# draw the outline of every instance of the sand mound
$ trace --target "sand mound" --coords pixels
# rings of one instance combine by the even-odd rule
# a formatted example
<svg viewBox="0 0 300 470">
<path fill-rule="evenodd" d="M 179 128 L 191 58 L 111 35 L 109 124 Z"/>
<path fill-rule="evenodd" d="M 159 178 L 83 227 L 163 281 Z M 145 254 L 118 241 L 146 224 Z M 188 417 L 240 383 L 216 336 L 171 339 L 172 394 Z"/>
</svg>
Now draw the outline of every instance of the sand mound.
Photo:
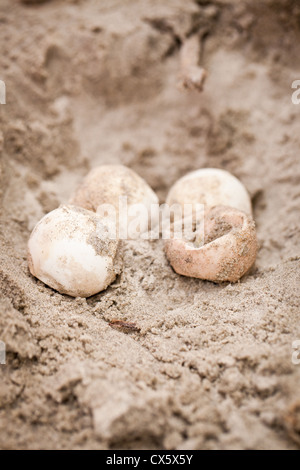
<svg viewBox="0 0 300 470">
<path fill-rule="evenodd" d="M 299 208 L 300 201 L 299 132 L 300 107 L 291 103 L 291 83 L 300 77 L 300 8 L 290 0 L 198 2 L 194 1 L 112 0 L 108 2 L 57 0 L 28 5 L 16 0 L 2 0 L 0 8 L 1 76 L 7 87 L 7 105 L 0 105 L 0 189 L 1 211 L 0 240 L 0 338 L 7 346 L 6 366 L 0 365 L 0 447 L 5 449 L 76 448 L 224 449 L 269 448 L 293 449 L 299 447 L 299 390 L 300 368 L 292 363 L 292 342 L 300 339 L 299 312 L 300 251 Z M 124 271 L 105 292 L 86 300 L 60 295 L 29 275 L 26 259 L 26 245 L 31 229 L 44 214 L 66 201 L 89 169 L 103 163 L 123 163 L 139 173 L 164 200 L 170 186 L 186 172 L 203 167 L 220 167 L 232 172 L 246 185 L 252 196 L 260 246 L 256 267 L 237 284 L 216 284 L 176 276 L 164 256 L 162 242 L 131 241 L 124 245 Z M 191 33 L 198 33 L 201 40 L 201 63 L 208 72 L 203 93 L 178 91 L 180 47 Z M 129 333 L 109 327 L 109 322 L 115 318 L 135 323 L 140 330 Z"/>
</svg>

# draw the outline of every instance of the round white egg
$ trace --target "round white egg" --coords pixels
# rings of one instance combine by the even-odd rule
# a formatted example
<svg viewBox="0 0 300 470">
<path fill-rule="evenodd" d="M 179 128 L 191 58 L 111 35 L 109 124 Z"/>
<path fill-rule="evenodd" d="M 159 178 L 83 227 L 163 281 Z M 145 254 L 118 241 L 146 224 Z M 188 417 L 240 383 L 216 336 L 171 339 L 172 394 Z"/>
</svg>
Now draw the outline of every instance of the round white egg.
<svg viewBox="0 0 300 470">
<path fill-rule="evenodd" d="M 235 176 L 224 170 L 212 168 L 205 168 L 190 173 L 181 178 L 173 185 L 168 194 L 166 202 L 170 207 L 174 204 L 178 204 L 182 206 L 185 204 L 202 204 L 208 207 L 213 207 L 219 205 L 228 206 L 242 211 L 250 215 L 252 214 L 251 201 L 248 192 L 244 186 Z"/>
<path fill-rule="evenodd" d="M 118 259 L 118 252 L 119 242 L 114 236 L 114 231 L 107 220 L 103 221 L 98 215 L 90 211 L 70 205 L 63 205 L 43 217 L 34 229 L 28 243 L 28 263 L 31 274 L 52 288 L 63 294 L 67 294 L 74 297 L 88 297 L 96 294 L 106 289 L 120 271 L 120 263 Z"/>
<path fill-rule="evenodd" d="M 144 179 L 132 170 L 122 165 L 102 165 L 91 170 L 77 189 L 70 200 L 71 204 L 102 214 L 107 212 L 110 207 L 109 215 L 116 221 L 117 225 L 120 229 L 120 237 L 132 239 L 137 238 L 148 230 L 149 226 L 151 210 L 158 205 L 158 197 Z"/>
</svg>

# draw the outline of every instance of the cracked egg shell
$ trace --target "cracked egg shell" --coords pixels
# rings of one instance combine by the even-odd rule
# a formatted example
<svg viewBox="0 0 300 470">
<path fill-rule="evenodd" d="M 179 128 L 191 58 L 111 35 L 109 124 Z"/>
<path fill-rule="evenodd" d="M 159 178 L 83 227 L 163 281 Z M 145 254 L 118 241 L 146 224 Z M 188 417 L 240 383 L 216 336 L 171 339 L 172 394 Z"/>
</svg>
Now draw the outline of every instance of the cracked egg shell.
<svg viewBox="0 0 300 470">
<path fill-rule="evenodd" d="M 183 238 L 172 238 L 165 241 L 165 249 L 166 255 L 176 273 L 186 276 L 212 281 L 218 283 L 227 281 L 232 282 L 236 282 L 251 268 L 255 261 L 258 248 L 255 226 L 252 217 L 234 208 L 223 206 L 217 206 L 206 211 L 202 224 L 204 238 L 200 244 L 196 234 L 196 243 L 189 242 Z"/>
</svg>

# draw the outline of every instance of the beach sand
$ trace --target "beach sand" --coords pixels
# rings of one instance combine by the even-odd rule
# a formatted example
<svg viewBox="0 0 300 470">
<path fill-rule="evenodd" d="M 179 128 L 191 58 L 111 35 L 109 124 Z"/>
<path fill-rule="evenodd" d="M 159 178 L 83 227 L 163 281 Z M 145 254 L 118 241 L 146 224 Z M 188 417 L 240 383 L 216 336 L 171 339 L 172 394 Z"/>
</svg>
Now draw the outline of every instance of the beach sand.
<svg viewBox="0 0 300 470">
<path fill-rule="evenodd" d="M 292 104 L 292 82 L 300 77 L 300 6 L 289 0 L 248 1 L 134 0 L 33 2 L 32 6 L 18 0 L 2 0 L 0 6 L 0 78 L 6 82 L 6 104 L 0 105 L 0 340 L 6 344 L 6 365 L 0 365 L 0 448 L 5 449 L 297 449 L 300 445 L 300 366 L 292 362 L 292 343 L 300 339 L 300 163 L 300 105 Z M 157 193 L 162 204 L 171 185 L 186 172 L 207 166 L 227 169 L 243 182 L 251 195 L 260 247 L 255 267 L 236 284 L 216 284 L 176 275 L 165 258 L 162 240 L 125 242 L 123 247 L 124 269 L 115 282 L 104 292 L 85 300 L 58 294 L 30 275 L 25 252 L 30 232 L 42 216 L 67 201 L 89 169 L 107 163 L 125 164 L 143 177 Z M 200 62 L 208 73 L 203 92 L 179 90 L 180 50 L 187 36 L 197 32 L 202 44 Z M 135 323 L 140 331 L 127 332 L 108 325 L 114 319 Z"/>
</svg>

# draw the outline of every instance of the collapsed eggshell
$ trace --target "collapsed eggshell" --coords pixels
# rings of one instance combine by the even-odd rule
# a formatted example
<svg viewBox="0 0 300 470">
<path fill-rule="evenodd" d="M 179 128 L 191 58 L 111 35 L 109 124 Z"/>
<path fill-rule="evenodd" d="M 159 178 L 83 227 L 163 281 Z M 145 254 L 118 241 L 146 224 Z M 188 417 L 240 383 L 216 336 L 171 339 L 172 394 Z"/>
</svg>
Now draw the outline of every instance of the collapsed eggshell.
<svg viewBox="0 0 300 470">
<path fill-rule="evenodd" d="M 181 178 L 173 185 L 168 194 L 166 202 L 170 207 L 174 204 L 179 204 L 183 207 L 184 204 L 203 204 L 208 207 L 213 207 L 219 205 L 229 206 L 237 209 L 243 211 L 248 214 L 252 214 L 251 201 L 247 191 L 244 186 L 235 176 L 224 170 L 212 168 L 205 168 L 190 173 Z"/>
<path fill-rule="evenodd" d="M 217 283 L 225 281 L 235 282 L 241 278 L 251 267 L 255 261 L 258 247 L 255 226 L 253 219 L 245 213 L 233 208 L 224 206 L 217 206 L 206 211 L 202 224 L 204 224 L 204 240 L 196 234 L 196 240 L 192 243 L 183 238 L 172 238 L 165 241 L 165 252 L 174 270 L 179 274 L 186 276 L 212 281 Z"/>
<path fill-rule="evenodd" d="M 103 222 L 98 215 L 84 209 L 69 205 L 63 205 L 43 217 L 33 230 L 28 243 L 28 263 L 31 274 L 59 292 L 75 297 L 88 297 L 106 289 L 115 278 L 120 269 L 120 264 L 118 258 L 118 251 L 119 241 L 111 238 L 111 229 L 107 221 Z"/>
<path fill-rule="evenodd" d="M 91 170 L 70 200 L 71 204 L 96 212 L 101 205 L 105 204 L 109 204 L 113 205 L 118 213 L 119 207 L 120 197 L 127 197 L 127 202 L 128 206 L 135 204 L 143 204 L 149 212 L 152 204 L 158 204 L 158 198 L 154 192 L 143 178 L 130 169 L 122 165 L 102 165 Z"/>
</svg>

